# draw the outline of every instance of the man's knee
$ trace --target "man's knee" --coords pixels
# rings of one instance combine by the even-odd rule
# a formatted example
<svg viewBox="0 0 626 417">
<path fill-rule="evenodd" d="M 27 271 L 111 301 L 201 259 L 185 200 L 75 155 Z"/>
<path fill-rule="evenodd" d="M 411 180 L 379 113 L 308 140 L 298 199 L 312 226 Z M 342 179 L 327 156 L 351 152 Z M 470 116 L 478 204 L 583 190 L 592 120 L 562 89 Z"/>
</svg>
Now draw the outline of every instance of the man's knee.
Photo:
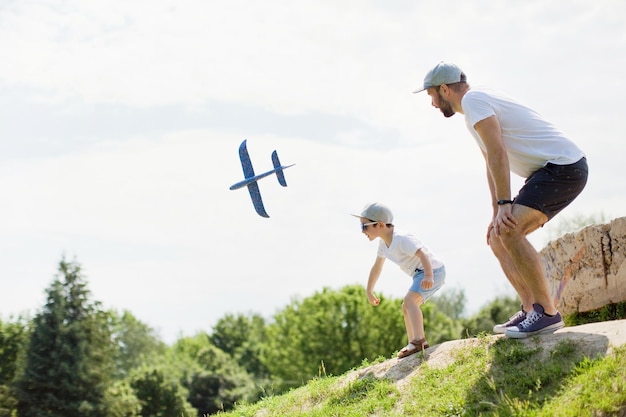
<svg viewBox="0 0 626 417">
<path fill-rule="evenodd" d="M 496 235 L 494 230 L 492 230 L 489 237 L 489 245 L 493 253 L 497 256 L 502 253 L 506 252 L 506 249 L 502 241 L 500 236 Z"/>
<path fill-rule="evenodd" d="M 498 236 L 492 231 L 490 235 L 489 245 L 495 256 L 499 259 L 504 256 L 509 256 L 511 249 L 512 248 L 519 244 L 522 239 L 525 239 L 526 234 L 519 229 L 511 229 L 507 232 L 503 231 Z"/>
<path fill-rule="evenodd" d="M 504 248 L 509 252 L 512 247 L 519 245 L 521 240 L 526 239 L 526 235 L 527 235 L 526 231 L 520 228 L 516 227 L 515 229 L 511 229 L 506 232 L 502 232 L 499 237 L 499 241 Z"/>
</svg>

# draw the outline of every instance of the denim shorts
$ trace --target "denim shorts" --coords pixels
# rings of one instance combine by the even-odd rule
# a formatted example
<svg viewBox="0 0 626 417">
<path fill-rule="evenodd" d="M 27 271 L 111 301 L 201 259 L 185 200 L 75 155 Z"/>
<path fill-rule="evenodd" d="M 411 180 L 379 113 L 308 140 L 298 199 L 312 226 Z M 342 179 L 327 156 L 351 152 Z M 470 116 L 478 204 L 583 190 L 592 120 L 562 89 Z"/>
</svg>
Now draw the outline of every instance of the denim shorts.
<svg viewBox="0 0 626 417">
<path fill-rule="evenodd" d="M 412 292 L 420 294 L 422 297 L 424 303 L 437 291 L 444 285 L 445 281 L 446 272 L 445 271 L 445 266 L 442 266 L 433 270 L 434 279 L 434 283 L 433 287 L 429 289 L 425 289 L 421 287 L 421 283 L 424 278 L 424 271 L 420 269 L 416 270 L 416 271 L 413 277 L 413 282 L 409 290 Z"/>
<path fill-rule="evenodd" d="M 514 200 L 514 204 L 520 204 L 537 210 L 542 212 L 547 216 L 549 220 L 570 204 L 582 191 L 586 185 L 588 174 L 588 167 L 585 157 L 573 164 L 565 165 L 558 165 L 550 163 L 536 171 L 525 181 L 525 183 Z"/>
</svg>

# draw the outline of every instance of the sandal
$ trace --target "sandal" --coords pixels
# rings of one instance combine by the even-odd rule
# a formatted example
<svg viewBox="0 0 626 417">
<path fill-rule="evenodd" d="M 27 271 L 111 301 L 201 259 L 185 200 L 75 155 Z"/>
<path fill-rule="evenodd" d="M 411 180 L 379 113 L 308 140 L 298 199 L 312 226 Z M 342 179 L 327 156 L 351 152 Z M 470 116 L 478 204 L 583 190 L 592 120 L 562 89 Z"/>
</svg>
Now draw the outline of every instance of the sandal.
<svg viewBox="0 0 626 417">
<path fill-rule="evenodd" d="M 410 349 L 408 346 L 404 348 L 398 352 L 398 358 L 403 358 L 424 350 L 430 347 L 425 338 L 418 340 L 413 340 L 408 343 L 414 347 Z"/>
</svg>

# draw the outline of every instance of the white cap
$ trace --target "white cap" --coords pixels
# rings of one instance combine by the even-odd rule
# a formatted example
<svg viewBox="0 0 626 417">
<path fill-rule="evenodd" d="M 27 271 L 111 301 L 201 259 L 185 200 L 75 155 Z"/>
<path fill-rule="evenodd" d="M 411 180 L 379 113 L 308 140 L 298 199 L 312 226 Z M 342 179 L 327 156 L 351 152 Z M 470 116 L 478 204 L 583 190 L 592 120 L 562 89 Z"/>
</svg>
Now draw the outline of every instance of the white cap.
<svg viewBox="0 0 626 417">
<path fill-rule="evenodd" d="M 424 79 L 423 88 L 414 91 L 414 93 L 420 92 L 432 87 L 436 87 L 445 84 L 452 84 L 466 81 L 466 77 L 462 70 L 457 66 L 450 63 L 441 62 L 429 71 Z"/>
<path fill-rule="evenodd" d="M 382 222 L 386 224 L 393 224 L 393 215 L 390 209 L 384 205 L 376 202 L 368 204 L 364 207 L 360 215 L 352 214 L 353 216 L 369 220 L 371 221 Z"/>
</svg>

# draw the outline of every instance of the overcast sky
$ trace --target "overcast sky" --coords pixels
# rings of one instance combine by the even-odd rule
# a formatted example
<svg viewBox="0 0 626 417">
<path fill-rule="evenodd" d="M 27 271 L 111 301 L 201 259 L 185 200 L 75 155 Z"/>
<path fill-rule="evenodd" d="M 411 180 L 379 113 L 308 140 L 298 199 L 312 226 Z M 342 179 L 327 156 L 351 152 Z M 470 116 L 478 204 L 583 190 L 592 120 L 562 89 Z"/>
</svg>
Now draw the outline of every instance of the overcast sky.
<svg viewBox="0 0 626 417">
<path fill-rule="evenodd" d="M 269 318 L 297 297 L 304 298 L 327 287 L 338 289 L 348 284 L 365 284 L 377 247 L 359 232 L 359 220 L 350 216 L 372 200 L 392 207 L 397 228 L 412 232 L 447 263 L 448 279 L 443 291 L 464 289 L 471 314 L 497 295 L 513 294 L 484 240 L 491 212 L 483 160 L 460 115 L 445 120 L 426 94 L 412 94 L 430 68 L 444 59 L 463 67 L 472 86 L 485 85 L 505 92 L 539 111 L 571 136 L 588 156 L 591 179 L 579 199 L 531 239 L 538 250 L 546 244 L 558 220 L 582 216 L 624 217 L 626 193 L 623 168 L 626 146 L 622 100 L 626 97 L 626 3 L 620 0 L 494 2 L 490 1 L 288 1 L 114 0 L 86 2 L 78 0 L 0 0 L 0 318 L 39 311 L 62 256 L 81 263 L 93 296 L 107 308 L 127 310 L 157 330 L 166 342 L 209 329 L 225 314 L 257 312 Z M 276 148 L 283 164 L 297 164 L 286 171 L 287 189 L 270 177 L 259 182 L 269 219 L 256 216 L 247 191 L 228 188 L 243 177 L 237 149 L 244 138 L 257 173 L 272 168 L 270 153 Z M 403 297 L 411 280 L 388 261 L 376 289 L 388 296 Z M 514 176 L 514 190 L 523 182 Z"/>
</svg>

